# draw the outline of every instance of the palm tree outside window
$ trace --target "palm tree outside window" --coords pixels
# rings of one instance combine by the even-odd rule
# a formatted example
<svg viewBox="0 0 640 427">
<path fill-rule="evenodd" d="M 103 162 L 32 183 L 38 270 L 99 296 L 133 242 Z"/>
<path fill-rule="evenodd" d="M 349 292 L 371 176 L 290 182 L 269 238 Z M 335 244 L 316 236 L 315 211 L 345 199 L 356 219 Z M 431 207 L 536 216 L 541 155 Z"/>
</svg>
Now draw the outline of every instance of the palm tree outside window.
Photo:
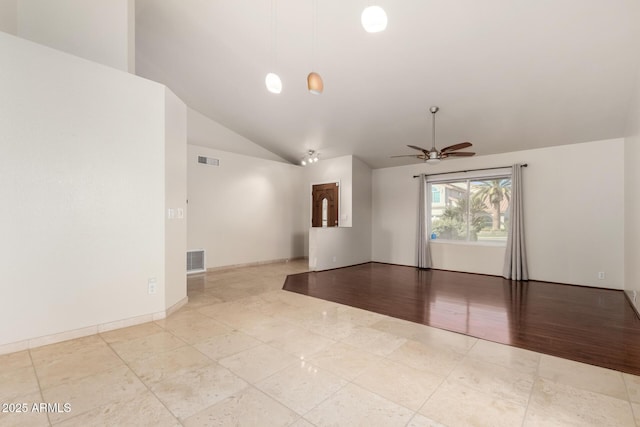
<svg viewBox="0 0 640 427">
<path fill-rule="evenodd" d="M 505 244 L 507 239 L 509 205 L 511 194 L 511 176 L 499 176 L 488 179 L 473 178 L 444 182 L 431 183 L 431 199 L 429 216 L 430 220 L 429 228 L 432 239 Z"/>
</svg>

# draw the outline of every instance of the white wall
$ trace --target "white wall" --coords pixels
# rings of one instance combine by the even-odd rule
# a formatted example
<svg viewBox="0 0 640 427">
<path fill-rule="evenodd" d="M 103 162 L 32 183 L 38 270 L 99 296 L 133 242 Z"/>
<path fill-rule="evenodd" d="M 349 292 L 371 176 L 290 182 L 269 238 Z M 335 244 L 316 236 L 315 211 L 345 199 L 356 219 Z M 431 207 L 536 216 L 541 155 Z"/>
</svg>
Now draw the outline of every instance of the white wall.
<svg viewBox="0 0 640 427">
<path fill-rule="evenodd" d="M 187 161 L 188 179 L 188 249 L 206 249 L 206 267 L 210 268 L 293 258 L 303 256 L 306 228 L 303 229 L 300 199 L 302 191 L 302 172 L 300 167 L 279 162 L 241 155 L 189 144 Z M 203 165 L 196 161 L 199 155 L 220 159 L 220 166 Z"/>
<path fill-rule="evenodd" d="M 625 141 L 625 260 L 625 289 L 631 301 L 635 302 L 636 309 L 640 312 L 640 262 L 640 225 L 639 221 L 640 215 L 640 174 L 637 169 L 640 162 L 640 72 L 636 87 L 633 93 L 633 98 L 630 108 L 627 131 Z"/>
<path fill-rule="evenodd" d="M 186 105 L 174 94 L 167 88 L 165 88 L 165 150 L 164 155 L 165 177 L 165 302 L 165 309 L 170 307 L 186 298 L 186 286 L 187 214 L 187 120 Z M 169 216 L 169 209 L 173 209 L 173 215 Z"/>
<path fill-rule="evenodd" d="M 15 35 L 17 32 L 17 0 L 0 0 L 0 31 L 6 32 Z"/>
<path fill-rule="evenodd" d="M 369 250 L 359 239 L 360 237 L 355 228 L 342 228 L 336 227 L 322 228 L 316 227 L 309 229 L 309 269 L 313 271 L 318 271 L 354 265 L 370 261 Z"/>
<path fill-rule="evenodd" d="M 323 252 L 319 256 L 322 269 L 370 261 L 371 235 L 371 171 L 367 165 L 351 156 L 325 160 L 308 168 L 189 144 L 187 161 L 188 179 L 188 249 L 206 249 L 206 268 L 244 264 L 291 258 L 308 255 L 311 211 L 311 184 L 340 181 L 340 207 L 341 221 L 349 226 L 311 231 L 322 232 L 317 243 Z M 196 162 L 199 155 L 219 159 L 220 166 L 203 165 Z M 352 188 L 358 188 L 357 196 L 352 197 Z M 334 255 L 337 260 L 328 262 Z"/>
<path fill-rule="evenodd" d="M 201 146 L 229 152 L 275 161 L 285 162 L 282 158 L 267 150 L 248 139 L 223 126 L 217 122 L 202 114 L 195 110 L 188 108 L 188 138 L 189 144 Z"/>
<path fill-rule="evenodd" d="M 324 160 L 306 168 L 308 183 L 305 194 L 306 214 L 304 218 L 306 224 L 310 227 L 311 217 L 311 185 L 318 183 L 340 181 L 340 211 L 341 225 L 337 227 L 320 228 L 316 227 L 309 228 L 309 265 L 311 269 L 317 271 L 347 266 L 371 261 L 371 169 L 362 161 L 352 156 L 345 156 L 340 158 Z"/>
<path fill-rule="evenodd" d="M 172 272 L 184 265 L 184 255 L 174 260 L 165 260 L 165 113 L 165 87 L 150 81 L 0 32 L 0 55 L 3 59 L 0 69 L 0 196 L 4 206 L 0 211 L 0 321 L 0 346 L 55 334 L 162 312 L 166 309 L 165 292 L 174 298 L 178 291 L 165 289 L 165 271 Z M 158 291 L 154 296 L 147 293 L 147 279 L 157 277 Z M 180 192 L 186 177 L 175 176 L 177 183 L 171 189 L 169 199 Z M 167 153 L 180 151 L 175 139 Z M 171 112 L 181 109 L 175 99 Z M 179 124 L 166 126 L 177 129 Z"/>
<path fill-rule="evenodd" d="M 415 244 L 418 181 L 411 176 L 421 172 L 434 173 L 486 167 L 506 166 L 517 162 L 530 164 L 524 171 L 524 198 L 527 248 L 530 278 L 538 280 L 622 289 L 624 281 L 624 140 L 616 139 L 463 159 L 449 160 L 434 166 L 423 164 L 373 170 L 373 260 L 406 265 L 416 265 Z M 500 275 L 502 270 L 503 248 L 457 244 L 432 243 L 434 268 Z M 597 274 L 600 270 L 606 273 L 605 280 L 598 280 Z"/>
<path fill-rule="evenodd" d="M 356 241 L 358 245 L 357 254 L 360 258 L 357 262 L 359 263 L 371 261 L 372 249 L 372 169 L 365 163 L 357 157 L 353 157 L 353 182 L 352 193 L 353 215 L 353 222 L 352 226 L 356 232 Z"/>
<path fill-rule="evenodd" d="M 135 73 L 135 0 L 17 0 L 17 35 L 26 39 L 131 73 Z"/>
</svg>

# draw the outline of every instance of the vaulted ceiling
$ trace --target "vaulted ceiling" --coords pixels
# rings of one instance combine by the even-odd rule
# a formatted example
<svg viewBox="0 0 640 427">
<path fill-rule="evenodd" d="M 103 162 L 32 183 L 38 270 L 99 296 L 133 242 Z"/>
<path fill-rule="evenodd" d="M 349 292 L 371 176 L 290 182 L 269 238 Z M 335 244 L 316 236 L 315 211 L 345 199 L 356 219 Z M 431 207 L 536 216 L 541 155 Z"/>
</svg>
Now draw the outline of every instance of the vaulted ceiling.
<svg viewBox="0 0 640 427">
<path fill-rule="evenodd" d="M 431 147 L 430 105 L 438 105 L 436 144 L 440 147 L 469 140 L 478 155 L 621 137 L 624 133 L 632 91 L 637 80 L 640 57 L 640 16 L 638 0 L 452 0 L 379 0 L 388 15 L 388 27 L 383 33 L 365 33 L 360 23 L 360 13 L 370 2 L 359 0 L 318 0 L 314 15 L 314 0 L 273 0 L 241 0 L 136 0 L 136 68 L 139 75 L 167 85 L 192 108 L 291 162 L 297 162 L 308 149 L 318 150 L 324 159 L 353 153 L 376 169 L 419 161 L 411 158 L 391 159 L 390 155 L 413 154 L 406 144 Z M 315 70 L 324 77 L 324 94 L 312 95 L 306 89 L 306 75 Z M 276 95 L 265 90 L 264 75 L 275 70 L 283 81 L 283 92 Z M 315 43 L 312 28 L 316 19 Z"/>
</svg>

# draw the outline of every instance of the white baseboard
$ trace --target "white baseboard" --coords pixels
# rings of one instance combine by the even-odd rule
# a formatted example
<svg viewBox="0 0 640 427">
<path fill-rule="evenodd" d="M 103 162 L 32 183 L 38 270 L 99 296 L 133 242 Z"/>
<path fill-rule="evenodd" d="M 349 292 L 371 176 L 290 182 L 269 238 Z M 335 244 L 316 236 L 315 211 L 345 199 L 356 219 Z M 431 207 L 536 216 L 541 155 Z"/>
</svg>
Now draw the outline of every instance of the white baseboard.
<svg viewBox="0 0 640 427">
<path fill-rule="evenodd" d="M 177 311 L 189 301 L 187 296 L 164 311 L 148 314 L 92 326 L 39 337 L 31 339 L 8 344 L 0 345 L 0 355 L 7 354 L 74 339 L 105 332 L 163 319 Z"/>
<path fill-rule="evenodd" d="M 181 308 L 188 303 L 188 296 L 185 296 L 185 297 L 170 307 L 165 311 L 166 316 L 169 316 L 177 311 Z"/>
<path fill-rule="evenodd" d="M 264 265 L 280 263 L 284 263 L 297 260 L 303 260 L 308 258 L 303 256 L 302 257 L 286 258 L 261 261 L 248 263 L 227 265 L 223 266 L 211 267 L 206 269 L 207 272 L 212 272 L 231 269 L 247 267 Z M 203 272 L 199 274 L 204 274 Z"/>
</svg>

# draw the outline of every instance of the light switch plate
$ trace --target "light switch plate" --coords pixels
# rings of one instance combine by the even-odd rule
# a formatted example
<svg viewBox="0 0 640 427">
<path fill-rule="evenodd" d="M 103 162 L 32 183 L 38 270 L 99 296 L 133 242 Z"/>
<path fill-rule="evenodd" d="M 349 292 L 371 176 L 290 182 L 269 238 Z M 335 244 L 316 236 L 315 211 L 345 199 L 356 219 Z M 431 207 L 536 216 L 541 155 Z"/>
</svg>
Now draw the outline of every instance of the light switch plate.
<svg viewBox="0 0 640 427">
<path fill-rule="evenodd" d="M 148 294 L 156 294 L 157 290 L 157 281 L 155 277 L 148 279 Z"/>
</svg>

